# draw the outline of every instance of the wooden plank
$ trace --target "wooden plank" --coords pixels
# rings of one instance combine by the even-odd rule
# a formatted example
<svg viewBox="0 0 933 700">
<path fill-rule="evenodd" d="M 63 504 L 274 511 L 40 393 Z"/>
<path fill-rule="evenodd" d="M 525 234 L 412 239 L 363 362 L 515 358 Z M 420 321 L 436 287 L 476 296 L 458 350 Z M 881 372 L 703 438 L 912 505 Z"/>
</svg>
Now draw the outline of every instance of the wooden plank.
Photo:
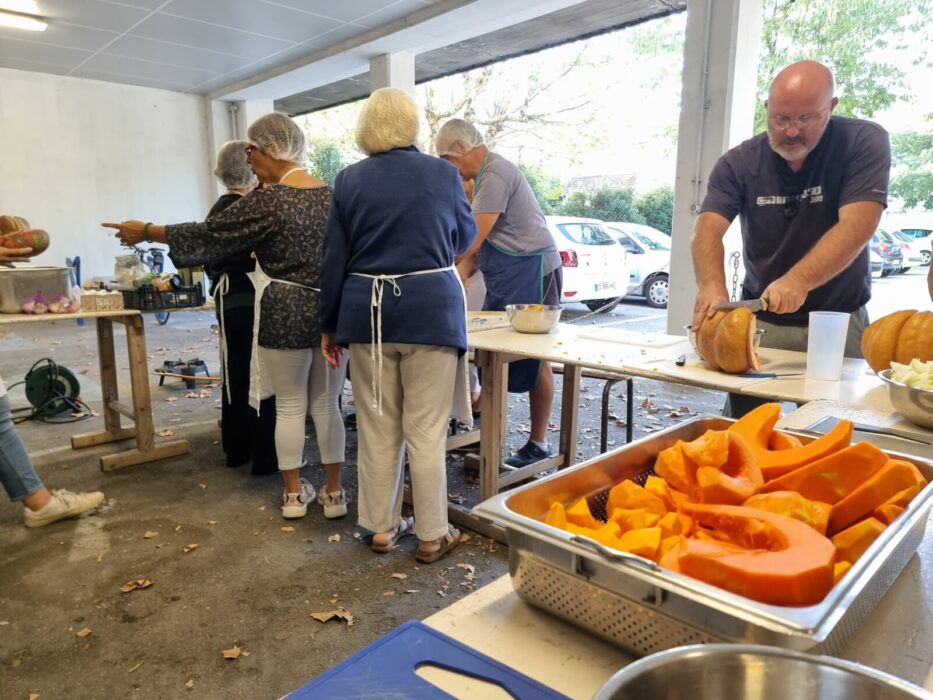
<svg viewBox="0 0 933 700">
<path fill-rule="evenodd" d="M 132 420 L 135 420 L 135 415 L 134 410 L 131 406 L 119 401 L 108 401 L 107 406 L 120 414 Z"/>
<path fill-rule="evenodd" d="M 72 448 L 77 449 L 129 439 L 136 436 L 136 431 L 135 427 L 125 427 L 113 432 L 105 430 L 76 434 L 71 437 Z"/>
<path fill-rule="evenodd" d="M 579 424 L 578 408 L 579 404 L 579 393 L 581 381 L 581 366 L 565 363 L 563 373 L 559 451 L 564 457 L 563 467 L 568 467 L 576 462 L 577 444 L 577 435 Z"/>
<path fill-rule="evenodd" d="M 482 389 L 480 403 L 482 427 L 481 431 L 480 450 L 479 495 L 481 500 L 485 500 L 497 493 L 497 483 L 499 467 L 502 461 L 502 447 L 505 441 L 506 431 L 508 365 L 504 363 L 498 353 L 485 351 L 477 354 L 477 366 L 481 369 Z"/>
<path fill-rule="evenodd" d="M 121 434 L 121 420 L 119 412 L 112 407 L 113 403 L 118 402 L 119 397 L 112 320 L 102 317 L 97 319 L 96 325 L 103 410 L 105 429 L 110 434 Z"/>
<path fill-rule="evenodd" d="M 480 518 L 473 514 L 469 508 L 457 504 L 448 503 L 448 520 L 456 525 L 464 527 L 493 539 L 501 543 L 507 543 L 507 539 L 505 529 L 487 520 Z"/>
<path fill-rule="evenodd" d="M 122 310 L 84 312 L 61 314 L 0 314 L 0 325 L 9 325 L 23 323 L 31 323 L 65 321 L 80 319 L 92 319 L 109 318 L 115 320 L 126 317 L 141 316 L 141 312 L 137 310 L 124 309 Z"/>
<path fill-rule="evenodd" d="M 140 464 L 147 463 L 163 459 L 190 453 L 190 446 L 188 440 L 179 440 L 158 445 L 146 451 L 136 449 L 100 457 L 101 470 L 106 472 Z"/>
<path fill-rule="evenodd" d="M 140 452 L 145 453 L 153 449 L 154 441 L 154 435 L 145 338 L 144 323 L 141 316 L 127 319 L 126 327 L 129 367 L 132 391 L 132 402 L 137 432 L 137 446 Z"/>
<path fill-rule="evenodd" d="M 481 431 L 477 429 L 447 437 L 446 450 L 448 451 L 460 448 L 468 445 L 472 445 L 480 442 L 481 436 Z"/>
<path fill-rule="evenodd" d="M 566 460 L 564 454 L 559 454 L 540 461 L 523 467 L 505 467 L 508 469 L 507 473 L 497 476 L 497 491 L 501 491 L 504 488 L 513 484 L 535 477 L 536 474 L 555 468 L 559 468 L 564 466 Z"/>
</svg>

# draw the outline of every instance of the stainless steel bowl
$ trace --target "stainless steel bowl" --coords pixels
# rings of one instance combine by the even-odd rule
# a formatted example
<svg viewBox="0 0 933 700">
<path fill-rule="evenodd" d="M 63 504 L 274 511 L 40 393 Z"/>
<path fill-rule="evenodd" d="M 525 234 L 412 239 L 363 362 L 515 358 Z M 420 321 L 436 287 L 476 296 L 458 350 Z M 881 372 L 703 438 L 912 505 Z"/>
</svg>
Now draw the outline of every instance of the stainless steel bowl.
<svg viewBox="0 0 933 700">
<path fill-rule="evenodd" d="M 697 341 L 697 333 L 692 328 L 692 324 L 684 325 L 684 328 L 687 332 L 689 341 L 696 355 L 702 359 L 702 356 L 699 351 Z M 756 328 L 755 335 L 753 341 L 753 349 L 757 352 L 759 348 L 762 336 L 766 333 L 766 329 Z"/>
<path fill-rule="evenodd" d="M 556 326 L 560 319 L 562 308 L 558 306 L 535 304 L 515 304 L 504 307 L 513 330 L 524 333 L 547 333 Z"/>
<path fill-rule="evenodd" d="M 909 421 L 919 426 L 933 430 L 933 390 L 921 389 L 900 383 L 890 378 L 892 369 L 880 371 L 877 375 L 887 384 L 889 397 L 896 411 Z"/>
<path fill-rule="evenodd" d="M 933 695 L 921 688 L 896 677 L 857 663 L 826 656 L 814 655 L 761 645 L 706 644 L 680 647 L 646 657 L 627 666 L 612 676 L 596 694 L 594 700 L 644 700 L 650 698 L 669 700 L 881 700 L 932 699 Z"/>
</svg>

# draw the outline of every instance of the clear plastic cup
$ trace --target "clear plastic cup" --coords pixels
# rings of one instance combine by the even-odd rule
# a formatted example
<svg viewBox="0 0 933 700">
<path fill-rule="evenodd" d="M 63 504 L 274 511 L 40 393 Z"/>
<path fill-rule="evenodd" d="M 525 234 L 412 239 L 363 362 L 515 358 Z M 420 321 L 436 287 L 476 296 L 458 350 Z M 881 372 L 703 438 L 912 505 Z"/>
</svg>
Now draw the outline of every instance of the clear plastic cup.
<svg viewBox="0 0 933 700">
<path fill-rule="evenodd" d="M 850 313 L 840 312 L 809 312 L 809 322 L 806 377 L 811 379 L 826 380 L 840 380 L 841 374 Z"/>
</svg>

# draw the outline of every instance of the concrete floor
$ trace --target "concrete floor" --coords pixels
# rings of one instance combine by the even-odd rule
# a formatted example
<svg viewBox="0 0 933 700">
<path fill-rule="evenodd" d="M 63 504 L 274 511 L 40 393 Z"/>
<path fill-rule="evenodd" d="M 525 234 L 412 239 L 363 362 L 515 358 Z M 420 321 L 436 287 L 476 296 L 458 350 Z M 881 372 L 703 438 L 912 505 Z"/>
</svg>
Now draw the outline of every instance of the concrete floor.
<svg viewBox="0 0 933 700">
<path fill-rule="evenodd" d="M 154 424 L 191 440 L 191 455 L 105 474 L 98 469 L 97 454 L 115 450 L 112 445 L 79 452 L 69 449 L 69 435 L 102 427 L 99 416 L 65 426 L 28 421 L 18 428 L 47 486 L 78 490 L 103 489 L 108 499 L 98 515 L 29 531 L 21 525 L 21 505 L 0 501 L 0 698 L 80 698 L 125 697 L 274 698 L 290 691 L 409 618 L 422 619 L 507 572 L 507 547 L 476 534 L 442 562 L 427 566 L 415 562 L 413 537 L 387 555 L 373 555 L 355 521 L 355 507 L 343 521 L 326 521 L 316 506 L 303 521 L 283 521 L 278 510 L 282 484 L 277 476 L 258 477 L 226 468 L 218 445 L 219 389 L 206 398 L 189 398 L 181 380 L 167 380 L 162 388 L 152 377 Z M 0 343 L 0 374 L 11 385 L 38 359 L 49 355 L 78 374 L 84 399 L 96 410 L 100 405 L 94 326 L 60 323 L 11 326 Z M 175 313 L 162 328 L 146 318 L 150 369 L 168 359 L 201 357 L 217 372 L 216 336 L 211 331 L 212 313 Z M 722 395 L 654 382 L 636 382 L 636 438 L 699 412 L 718 412 Z M 583 381 L 578 459 L 598 453 L 601 381 Z M 646 306 L 626 304 L 609 314 L 581 320 L 642 330 L 663 330 L 663 314 Z M 469 505 L 476 502 L 476 484 L 466 477 L 459 459 L 449 462 L 449 492 Z M 510 398 L 510 442 L 517 448 L 527 438 L 527 407 L 523 396 Z M 611 402 L 610 445 L 624 442 L 624 385 L 617 385 Z M 309 615 L 343 606 L 355 617 L 352 627 L 336 619 L 323 624 Z M 318 486 L 323 479 L 310 426 L 308 477 Z M 346 484 L 355 495 L 355 433 L 349 432 Z M 135 579 L 152 579 L 153 586 L 123 594 L 119 587 Z M 250 655 L 224 660 L 222 651 L 237 645 Z M 26 405 L 21 387 L 10 391 L 13 406 Z M 126 363 L 122 337 L 117 338 L 118 365 Z M 567 320 L 581 317 L 585 310 L 568 309 Z M 344 410 L 353 410 L 348 386 Z"/>
</svg>

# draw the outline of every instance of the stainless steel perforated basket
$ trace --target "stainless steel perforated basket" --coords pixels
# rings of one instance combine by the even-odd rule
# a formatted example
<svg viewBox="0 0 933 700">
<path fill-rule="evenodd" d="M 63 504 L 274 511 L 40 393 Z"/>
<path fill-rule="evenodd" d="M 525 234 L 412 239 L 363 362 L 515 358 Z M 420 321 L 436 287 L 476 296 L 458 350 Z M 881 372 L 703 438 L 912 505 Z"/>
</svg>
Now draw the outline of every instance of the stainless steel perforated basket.
<svg viewBox="0 0 933 700">
<path fill-rule="evenodd" d="M 505 527 L 509 537 L 511 578 L 516 592 L 526 601 L 580 626 L 639 656 L 687 644 L 719 642 L 745 642 L 830 654 L 838 653 L 855 633 L 919 547 L 933 502 L 933 483 L 927 486 L 880 536 L 820 604 L 802 607 L 784 607 L 760 603 L 663 568 L 650 560 L 606 547 L 588 538 L 576 536 L 543 523 L 550 504 L 556 499 L 567 504 L 586 496 L 594 514 L 604 512 L 606 497 L 611 486 L 627 478 L 644 484 L 659 451 L 681 440 L 690 441 L 710 429 L 725 429 L 731 421 L 717 417 L 700 417 L 617 449 L 542 480 L 496 496 L 478 505 L 473 513 Z M 912 462 L 933 482 L 933 463 L 898 453 L 897 457 Z M 813 438 L 796 433 L 805 442 Z"/>
</svg>

